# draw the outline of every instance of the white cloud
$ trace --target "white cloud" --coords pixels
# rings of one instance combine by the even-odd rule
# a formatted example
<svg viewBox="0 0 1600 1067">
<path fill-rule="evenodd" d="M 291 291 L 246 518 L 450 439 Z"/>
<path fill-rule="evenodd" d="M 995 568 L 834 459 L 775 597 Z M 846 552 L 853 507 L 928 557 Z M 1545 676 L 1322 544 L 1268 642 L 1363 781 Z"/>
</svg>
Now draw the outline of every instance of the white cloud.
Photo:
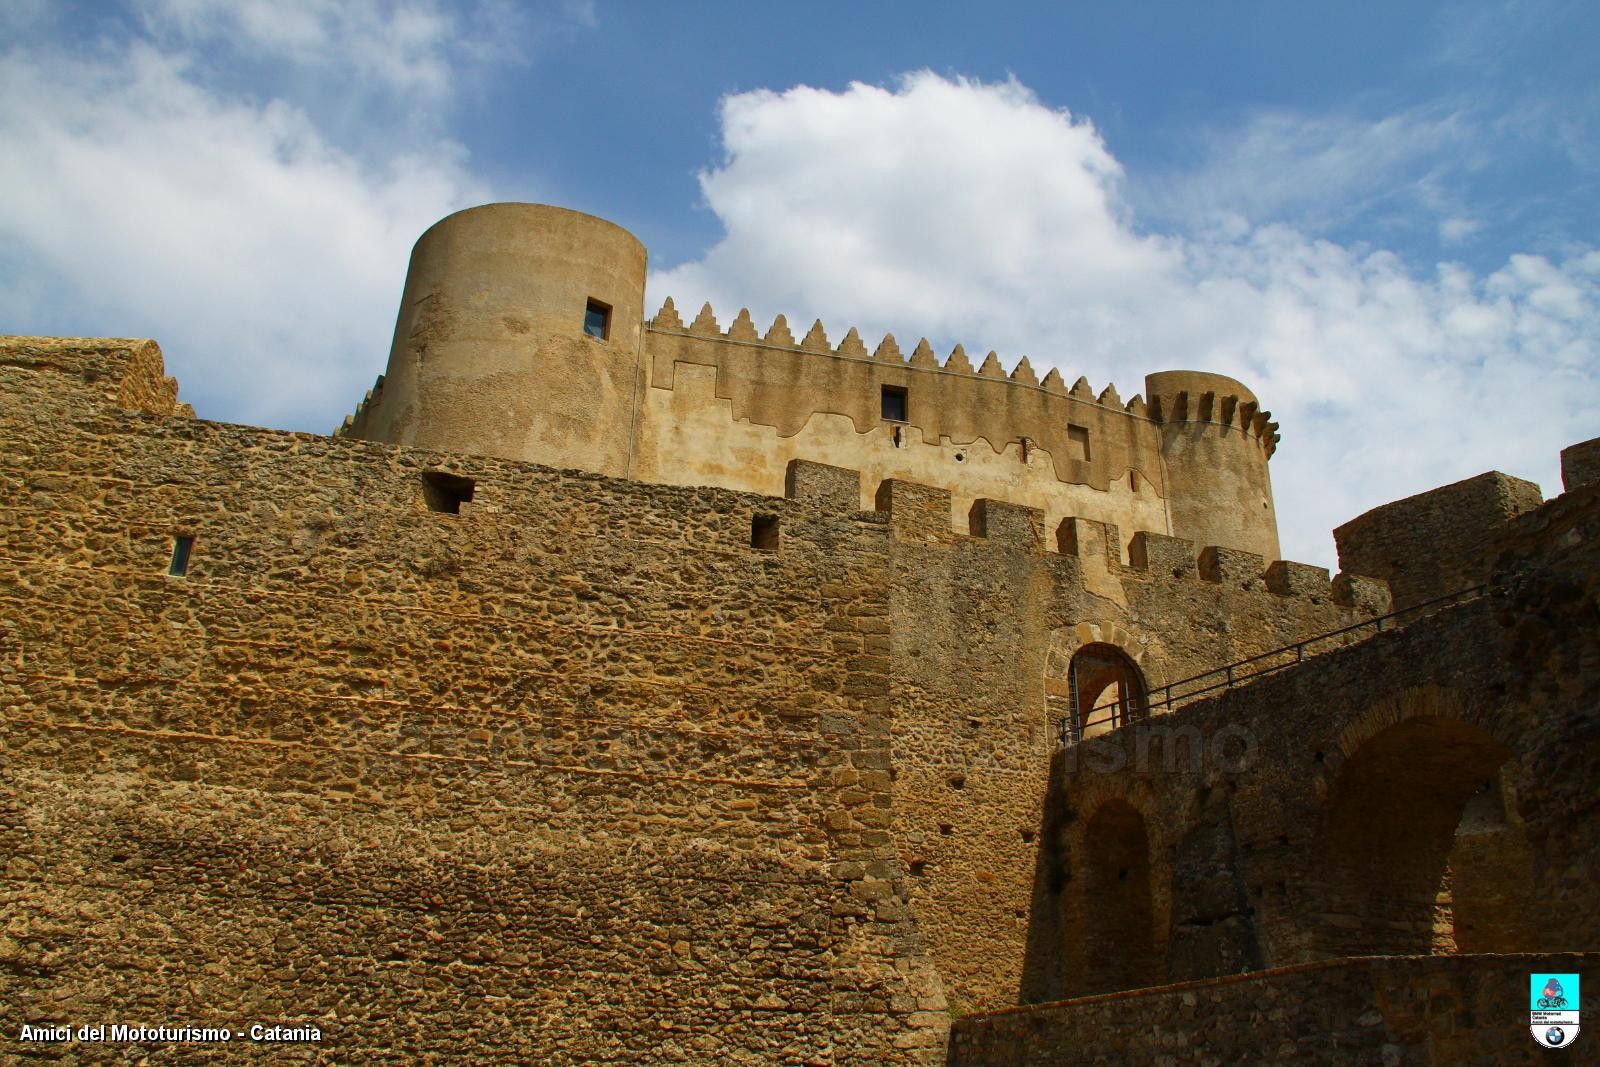
<svg viewBox="0 0 1600 1067">
<path fill-rule="evenodd" d="M 1369 121 L 1347 115 L 1310 117 L 1292 112 L 1271 111 L 1254 114 L 1238 130 L 1208 129 L 1194 135 L 1202 147 L 1202 161 L 1189 172 L 1151 177 L 1140 184 L 1138 201 L 1143 211 L 1185 226 L 1210 227 L 1220 218 L 1243 216 L 1255 225 L 1284 221 L 1319 233 L 1360 218 L 1387 211 L 1403 224 L 1415 213 L 1431 218 L 1450 209 L 1454 199 L 1446 175 L 1475 168 L 1483 139 L 1464 112 L 1418 109 Z"/>
<path fill-rule="evenodd" d="M 438 100 L 449 94 L 457 55 L 505 49 L 507 37 L 503 32 L 516 18 L 515 9 L 506 3 L 480 3 L 457 13 L 429 0 L 142 0 L 140 6 L 146 26 L 159 37 L 189 45 L 217 46 L 264 59 L 325 71 L 358 85 L 365 83 L 383 90 Z M 491 25 L 495 33 L 471 33 L 464 22 Z"/>
<path fill-rule="evenodd" d="M 1450 216 L 1441 221 L 1439 225 L 1439 232 L 1441 241 L 1446 244 L 1458 244 L 1466 241 L 1482 229 L 1482 222 L 1472 218 L 1459 216 Z"/>
<path fill-rule="evenodd" d="M 1600 253 L 1582 252 L 1561 263 L 1521 254 L 1486 276 L 1449 263 L 1418 275 L 1391 252 L 1349 248 L 1281 223 L 1256 224 L 1262 204 L 1285 205 L 1302 178 L 1329 195 L 1350 196 L 1355 174 L 1417 160 L 1392 146 L 1419 134 L 1414 120 L 1335 139 L 1356 146 L 1285 182 L 1265 173 L 1266 194 L 1220 226 L 1189 237 L 1154 235 L 1138 229 L 1122 190 L 1123 172 L 1089 122 L 1046 107 L 1015 82 L 989 86 L 920 72 L 892 90 L 857 84 L 838 94 L 809 88 L 732 95 L 723 106 L 724 162 L 701 176 L 704 195 L 727 235 L 701 258 L 652 277 L 653 300 L 672 293 L 689 312 L 711 298 L 723 322 L 747 303 L 761 321 L 782 310 L 801 328 L 820 315 L 836 340 L 850 324 L 861 326 L 869 345 L 887 328 L 906 343 L 925 333 L 946 349 L 959 340 L 971 351 L 999 348 L 1011 364 L 1025 351 L 1037 367 L 1058 366 L 1069 381 L 1081 373 L 1130 397 L 1150 370 L 1187 367 L 1233 374 L 1254 388 L 1283 424 L 1284 441 L 1272 465 L 1286 557 L 1332 564 L 1331 527 L 1379 503 L 1493 468 L 1541 481 L 1553 493 L 1558 448 L 1595 434 L 1600 414 Z M 1259 152 L 1257 163 L 1271 171 L 1282 162 L 1281 152 Z M 1318 188 L 1312 172 L 1336 175 Z"/>
<path fill-rule="evenodd" d="M 460 166 L 460 151 L 447 142 L 422 142 L 379 157 L 359 158 L 331 143 L 303 110 L 282 100 L 233 99 L 205 87 L 193 76 L 193 57 L 135 41 L 89 59 L 39 47 L 0 54 L 0 185 L 0 242 L 10 246 L 6 274 L 24 280 L 3 301 L 9 331 L 157 336 L 185 392 L 205 416 L 326 430 L 352 406 L 383 359 L 410 246 L 425 227 L 449 211 L 490 197 Z"/>
</svg>

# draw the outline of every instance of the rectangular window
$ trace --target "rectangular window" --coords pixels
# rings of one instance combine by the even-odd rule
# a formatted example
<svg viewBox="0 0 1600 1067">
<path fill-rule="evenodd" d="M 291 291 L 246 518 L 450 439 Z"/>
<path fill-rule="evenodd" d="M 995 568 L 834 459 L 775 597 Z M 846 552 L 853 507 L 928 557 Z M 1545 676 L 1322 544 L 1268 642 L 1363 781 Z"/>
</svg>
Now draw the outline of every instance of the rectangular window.
<svg viewBox="0 0 1600 1067">
<path fill-rule="evenodd" d="M 601 340 L 608 340 L 611 314 L 611 306 L 591 298 L 587 301 L 584 323 L 584 333 Z"/>
<path fill-rule="evenodd" d="M 190 558 L 194 540 L 193 536 L 185 535 L 174 535 L 172 553 L 168 572 L 168 576 L 185 576 Z"/>
<path fill-rule="evenodd" d="M 460 514 L 461 505 L 474 499 L 475 482 L 471 479 L 438 471 L 429 471 L 422 475 L 424 500 L 430 511 L 441 513 Z"/>
<path fill-rule="evenodd" d="M 903 387 L 884 385 L 881 389 L 881 417 L 885 420 L 897 422 L 908 422 L 908 396 L 907 389 Z"/>
<path fill-rule="evenodd" d="M 758 550 L 775 551 L 779 548 L 779 520 L 776 515 L 754 515 L 752 522 L 751 545 Z"/>
</svg>

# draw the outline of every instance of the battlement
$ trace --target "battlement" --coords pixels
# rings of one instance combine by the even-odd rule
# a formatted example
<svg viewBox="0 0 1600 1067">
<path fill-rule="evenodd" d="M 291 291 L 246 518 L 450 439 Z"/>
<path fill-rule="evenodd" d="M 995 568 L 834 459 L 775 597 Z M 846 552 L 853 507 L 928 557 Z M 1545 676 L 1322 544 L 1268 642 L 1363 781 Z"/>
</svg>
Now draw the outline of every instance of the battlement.
<svg viewBox="0 0 1600 1067">
<path fill-rule="evenodd" d="M 348 436 L 361 437 L 365 428 L 369 410 L 382 399 L 382 392 L 386 375 L 378 374 L 373 384 L 358 403 L 352 414 L 346 416 L 341 424 L 333 430 L 332 436 Z"/>
<path fill-rule="evenodd" d="M 1568 929 L 1594 914 L 1586 836 L 1585 669 L 1593 661 L 1594 441 L 1570 449 L 1565 501 L 1523 511 L 1524 487 L 1494 475 L 1356 521 L 1356 548 L 1373 553 L 1420 515 L 1442 530 L 1472 517 L 1515 528 L 1506 592 L 1368 641 L 1349 628 L 1388 609 L 1385 583 L 1179 533 L 1115 485 L 1032 503 L 1037 483 L 1013 445 L 979 480 L 952 484 L 893 472 L 940 467 L 877 461 L 915 451 L 874 426 L 856 442 L 828 412 L 834 437 L 730 418 L 736 401 L 759 415 L 797 363 L 843 375 L 864 361 L 704 338 L 641 331 L 539 350 L 575 358 L 616 340 L 638 367 L 640 396 L 692 437 L 634 442 L 688 448 L 701 426 L 721 426 L 729 463 L 768 462 L 791 439 L 871 464 L 785 458 L 774 491 L 657 481 L 516 458 L 184 419 L 152 342 L 0 340 L 0 484 L 12 506 L 0 512 L 0 685 L 7 691 L 5 803 L 30 816 L 12 829 L 10 952 L 21 962 L 10 1023 L 95 1010 L 211 1018 L 266 988 L 274 1019 L 337 1003 L 340 1049 L 424 1059 L 461 1052 L 429 1025 L 397 1031 L 348 1019 L 454 1019 L 464 989 L 446 972 L 467 959 L 504 994 L 505 1015 L 480 1059 L 659 1061 L 663 1015 L 706 1061 L 818 1060 L 846 1047 L 863 1063 L 932 1067 L 952 1003 L 978 1008 L 1276 966 L 1328 947 L 1368 955 L 1432 945 L 1441 873 L 1414 880 L 1418 922 L 1397 931 L 1389 907 L 1352 908 L 1321 827 L 1351 828 L 1352 849 L 1376 855 L 1399 826 L 1445 835 L 1405 840 L 1404 855 L 1435 854 L 1502 781 L 1506 824 L 1562 846 L 1531 858 L 1553 870 L 1531 893 Z M 1107 425 L 1265 459 L 1241 422 L 1155 421 L 1106 407 L 1105 420 L 1081 419 L 1097 456 Z M 189 957 L 149 953 L 151 914 L 238 964 L 196 986 Z M 1284 666 L 1224 696 L 1173 695 L 1175 684 L 1293 647 Z M 1154 931 L 1141 954 L 1084 955 L 1098 932 Z M 944 431 L 920 453 L 963 471 L 983 454 Z M 1468 863 L 1452 869 L 1452 904 L 1485 907 Z M 1495 856 L 1489 891 L 1510 849 L 1474 830 L 1460 856 Z M 132 977 L 100 1004 L 73 998 L 109 969 Z M 406 417 L 391 377 L 364 411 Z M 923 376 L 1038 396 L 979 373 Z M 577 1026 L 599 989 L 608 990 L 606 1026 Z M 1499 923 L 1460 924 L 1464 936 L 1504 938 Z M 659 340 L 675 378 L 652 379 Z M 48 967 L 63 938 L 88 949 Z M 1192 382 L 1173 392 L 1245 396 Z M 429 340 L 426 367 L 456 358 Z M 778 379 L 763 392 L 749 381 L 764 367 Z M 1515 744 L 1513 776 L 1495 768 Z"/>
<path fill-rule="evenodd" d="M 1238 382 L 1221 375 L 1190 371 L 1170 371 L 1149 375 L 1146 380 L 1150 395 L 1150 416 L 1157 422 L 1214 424 L 1226 428 L 1237 428 L 1258 440 L 1269 457 L 1274 453 L 1280 437 L 1277 423 L 1270 420 L 1270 412 L 1264 411 L 1253 394 Z"/>
<path fill-rule="evenodd" d="M 1345 572 L 1331 577 L 1327 568 L 1284 560 L 1267 561 L 1262 555 L 1143 530 L 1133 532 L 1124 562 L 1121 530 L 1115 525 L 1077 516 L 1066 517 L 1049 530 L 1042 509 L 983 497 L 970 505 L 965 531 L 951 521 L 951 493 L 945 488 L 888 478 L 874 490 L 875 515 L 882 516 L 898 541 L 923 545 L 984 547 L 1073 559 L 1082 570 L 1097 569 L 1118 580 L 1205 585 L 1350 608 L 1365 616 L 1384 614 L 1391 608 L 1388 585 L 1380 579 Z M 840 513 L 853 513 L 862 476 L 859 471 L 799 460 L 789 463 L 785 496 Z"/>
<path fill-rule="evenodd" d="M 922 372 L 953 374 L 1003 381 L 1143 418 L 1150 417 L 1144 399 L 1137 394 L 1124 404 L 1114 384 L 1108 384 L 1097 396 L 1085 377 L 1079 377 L 1069 390 L 1059 370 L 1052 367 L 1041 381 L 1025 354 L 1008 373 L 997 352 L 991 350 L 975 368 L 963 345 L 957 344 L 941 363 L 928 340 L 921 337 L 908 357 L 891 332 L 870 353 L 855 326 L 849 328 L 837 346 L 832 345 L 822 321 L 818 318 L 798 342 L 784 315 L 779 314 L 764 333 L 758 331 L 747 308 L 742 308 L 724 332 L 709 302 L 705 303 L 693 321 L 686 327 L 670 295 L 646 326 L 649 332 L 710 338 L 779 350 L 812 352 L 841 358 L 903 367 Z"/>
<path fill-rule="evenodd" d="M 743 308 L 724 326 L 708 302 L 687 322 L 671 297 L 648 319 L 643 308 L 646 254 L 636 238 L 604 220 L 546 205 L 500 204 L 460 211 L 428 229 L 413 252 L 387 369 L 337 434 L 572 468 L 658 484 L 707 485 L 771 495 L 780 493 L 788 461 L 802 459 L 859 469 L 868 483 L 896 478 L 947 487 L 955 514 L 966 515 L 977 499 L 1006 499 L 1043 510 L 1050 525 L 1074 514 L 1276 557 L 1279 546 L 1266 463 L 1277 445 L 1277 428 L 1245 385 L 1218 376 L 1180 370 L 1148 376 L 1144 393 L 1125 399 L 1114 383 L 1095 390 L 1083 376 L 1070 385 L 1057 368 L 1040 375 L 1025 355 L 1008 368 L 995 351 L 976 360 L 959 344 L 941 360 L 925 337 L 907 350 L 890 334 L 870 349 L 856 327 L 834 335 L 818 320 L 799 332 L 781 314 L 762 331 Z"/>
<path fill-rule="evenodd" d="M 154 340 L 135 338 L 79 338 L 23 336 L 0 336 L 0 369 L 48 372 L 87 405 L 104 404 L 157 416 L 194 418 L 193 406 L 178 400 L 178 380 L 165 374 L 161 348 Z"/>
</svg>

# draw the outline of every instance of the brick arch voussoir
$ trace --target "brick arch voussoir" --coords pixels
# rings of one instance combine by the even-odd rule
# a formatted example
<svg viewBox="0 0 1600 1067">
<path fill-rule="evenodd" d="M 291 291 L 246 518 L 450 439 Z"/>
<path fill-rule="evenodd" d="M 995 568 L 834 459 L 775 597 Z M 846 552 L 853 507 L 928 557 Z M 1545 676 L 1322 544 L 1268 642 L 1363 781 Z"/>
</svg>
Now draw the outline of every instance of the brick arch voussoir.
<svg viewBox="0 0 1600 1067">
<path fill-rule="evenodd" d="M 1080 846 L 1089 824 L 1100 810 L 1109 804 L 1120 803 L 1132 808 L 1142 818 L 1153 864 L 1176 841 L 1169 839 L 1169 820 L 1161 817 L 1161 796 L 1145 780 L 1129 777 L 1095 775 L 1073 784 L 1067 798 L 1076 816 L 1070 830 L 1069 841 Z"/>
<path fill-rule="evenodd" d="M 1135 663 L 1143 677 L 1147 691 L 1152 692 L 1167 685 L 1169 681 L 1160 640 L 1152 635 L 1129 627 L 1118 621 L 1109 619 L 1084 619 L 1071 626 L 1058 628 L 1051 634 L 1050 651 L 1046 658 L 1046 672 L 1048 676 L 1065 677 L 1067 665 L 1079 650 L 1088 644 L 1103 643 L 1117 647 Z"/>
</svg>

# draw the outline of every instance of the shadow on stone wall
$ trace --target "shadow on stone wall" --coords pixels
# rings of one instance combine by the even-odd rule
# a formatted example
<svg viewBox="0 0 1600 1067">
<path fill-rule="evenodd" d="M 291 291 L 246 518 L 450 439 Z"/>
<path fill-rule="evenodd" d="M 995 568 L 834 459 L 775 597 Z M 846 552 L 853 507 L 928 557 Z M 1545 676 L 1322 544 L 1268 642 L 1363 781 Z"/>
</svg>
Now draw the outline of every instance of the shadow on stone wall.
<svg viewBox="0 0 1600 1067">
<path fill-rule="evenodd" d="M 1050 1002 L 1067 996 L 1062 897 L 1071 875 L 1063 849 L 1063 832 L 1065 828 L 1064 752 L 1053 753 L 1038 837 L 1040 846 L 1037 852 L 1022 974 L 1017 1000 L 1023 1004 Z"/>
</svg>

